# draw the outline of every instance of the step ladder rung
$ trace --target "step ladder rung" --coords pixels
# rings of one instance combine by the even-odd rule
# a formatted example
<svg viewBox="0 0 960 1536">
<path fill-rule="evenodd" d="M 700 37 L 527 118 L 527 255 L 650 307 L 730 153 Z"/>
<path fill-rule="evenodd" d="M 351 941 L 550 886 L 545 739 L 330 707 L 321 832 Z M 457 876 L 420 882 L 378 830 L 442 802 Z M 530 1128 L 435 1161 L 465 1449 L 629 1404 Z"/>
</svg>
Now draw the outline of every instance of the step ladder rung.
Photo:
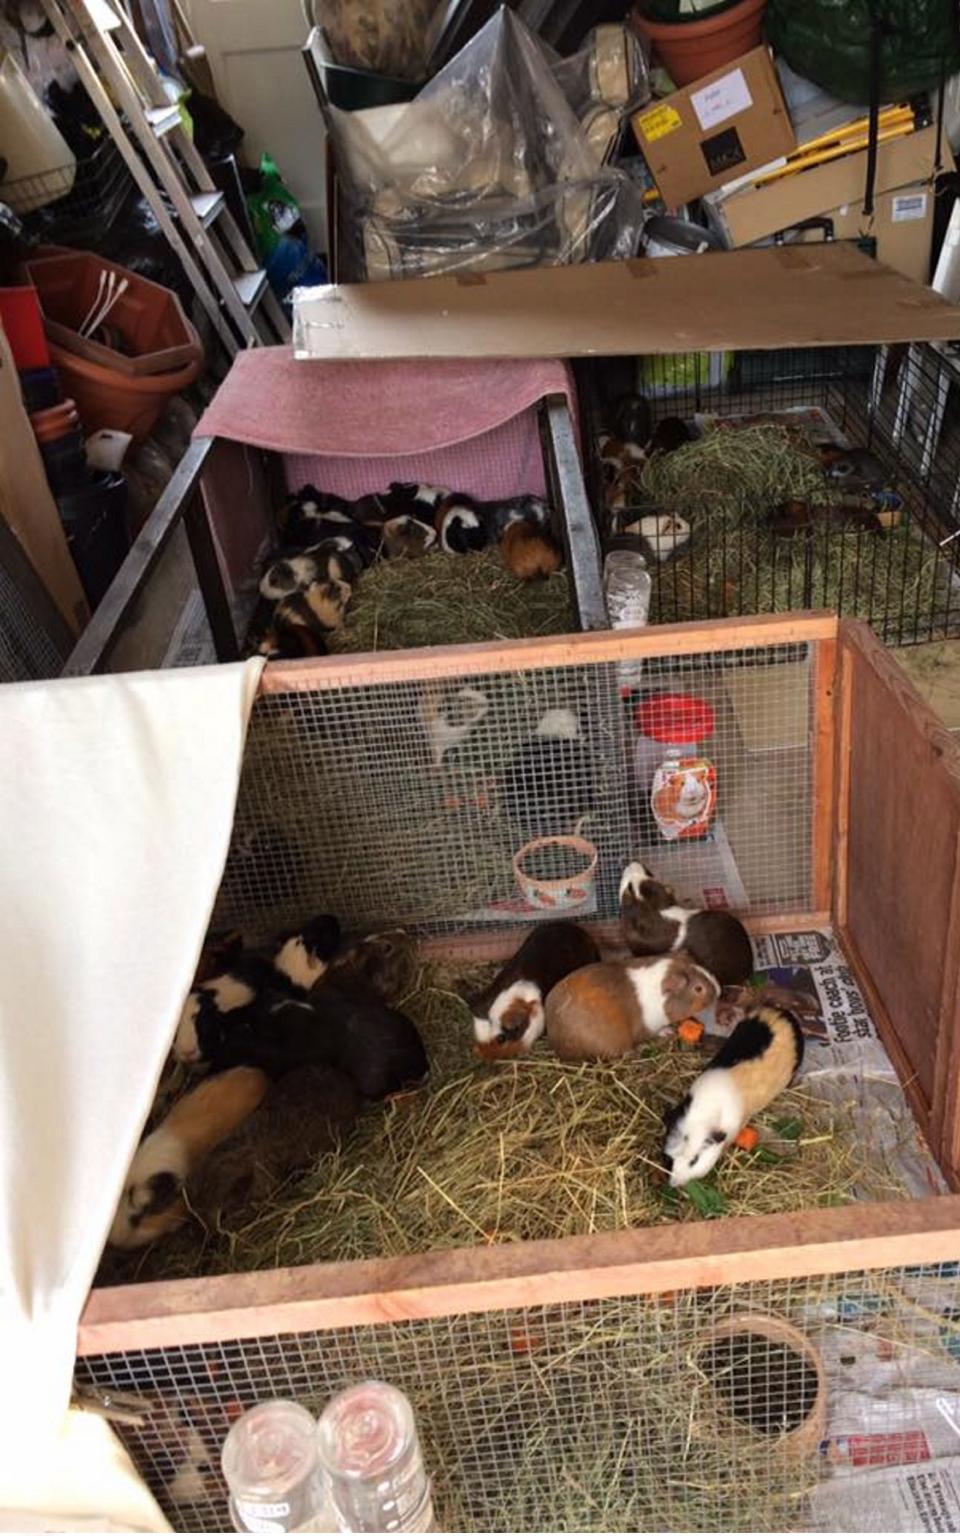
<svg viewBox="0 0 960 1536">
<path fill-rule="evenodd" d="M 252 312 L 262 297 L 267 287 L 267 279 L 265 269 L 251 272 L 244 272 L 233 278 L 233 285 L 238 297 L 248 312 Z"/>
<path fill-rule="evenodd" d="M 157 138 L 161 138 L 175 128 L 181 125 L 181 118 L 179 106 L 175 105 L 150 107 L 145 109 L 145 118 Z"/>
<path fill-rule="evenodd" d="M 225 204 L 225 194 L 219 190 L 209 190 L 190 195 L 190 201 L 194 212 L 205 228 L 209 227 L 216 219 L 222 211 Z"/>
</svg>

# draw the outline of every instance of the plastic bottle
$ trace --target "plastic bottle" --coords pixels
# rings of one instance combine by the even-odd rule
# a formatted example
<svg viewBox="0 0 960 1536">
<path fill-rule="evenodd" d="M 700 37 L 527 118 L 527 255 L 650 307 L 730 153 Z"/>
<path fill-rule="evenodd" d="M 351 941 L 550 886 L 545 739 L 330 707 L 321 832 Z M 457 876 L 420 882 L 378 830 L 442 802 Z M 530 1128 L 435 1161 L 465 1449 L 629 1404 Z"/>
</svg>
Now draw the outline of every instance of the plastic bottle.
<svg viewBox="0 0 960 1536">
<path fill-rule="evenodd" d="M 342 1392 L 332 1399 L 320 1416 L 317 1435 L 321 1464 L 329 1482 L 331 1502 L 343 1530 L 354 1532 L 425 1532 L 435 1530 L 430 1481 L 425 1471 L 411 1404 L 402 1392 L 378 1381 L 367 1381 Z"/>
<path fill-rule="evenodd" d="M 333 1532 L 340 1529 L 328 1500 L 326 1484 L 319 1462 L 315 1420 L 305 1408 L 286 1400 L 268 1400 L 245 1413 L 232 1425 L 222 1450 L 222 1469 L 230 1494 L 230 1511 L 235 1531 L 268 1533 L 300 1531 Z"/>
<path fill-rule="evenodd" d="M 603 585 L 611 627 L 615 629 L 637 628 L 647 625 L 651 598 L 652 582 L 643 556 L 633 550 L 614 550 L 607 555 L 604 564 Z M 621 689 L 627 693 L 641 686 L 642 661 L 623 661 L 618 668 L 618 677 Z"/>
</svg>

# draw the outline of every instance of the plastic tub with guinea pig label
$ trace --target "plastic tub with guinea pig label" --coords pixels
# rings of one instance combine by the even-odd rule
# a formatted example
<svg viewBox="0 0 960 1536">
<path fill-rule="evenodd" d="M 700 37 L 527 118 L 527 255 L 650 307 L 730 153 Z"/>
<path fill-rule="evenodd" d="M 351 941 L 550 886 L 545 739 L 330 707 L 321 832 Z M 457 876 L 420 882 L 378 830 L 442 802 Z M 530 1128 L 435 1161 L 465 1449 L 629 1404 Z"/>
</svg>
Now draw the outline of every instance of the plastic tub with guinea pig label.
<svg viewBox="0 0 960 1536">
<path fill-rule="evenodd" d="M 715 713 L 709 702 L 687 694 L 655 694 L 645 699 L 636 707 L 635 722 L 639 733 L 635 749 L 635 766 L 639 786 L 646 800 L 656 833 L 666 842 L 702 839 L 709 834 L 716 810 L 717 783 L 715 766 L 703 746 L 714 735 Z"/>
</svg>

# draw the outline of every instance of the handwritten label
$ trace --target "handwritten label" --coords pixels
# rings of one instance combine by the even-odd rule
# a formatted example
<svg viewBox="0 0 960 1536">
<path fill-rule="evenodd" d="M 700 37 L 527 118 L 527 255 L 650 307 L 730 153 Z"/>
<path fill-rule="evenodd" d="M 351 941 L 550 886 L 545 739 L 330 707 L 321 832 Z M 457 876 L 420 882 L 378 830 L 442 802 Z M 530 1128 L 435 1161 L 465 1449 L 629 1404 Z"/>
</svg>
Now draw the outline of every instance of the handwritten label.
<svg viewBox="0 0 960 1536">
<path fill-rule="evenodd" d="M 702 130 L 706 131 L 719 125 L 752 106 L 752 99 L 742 70 L 738 68 L 691 95 L 691 102 Z"/>
</svg>

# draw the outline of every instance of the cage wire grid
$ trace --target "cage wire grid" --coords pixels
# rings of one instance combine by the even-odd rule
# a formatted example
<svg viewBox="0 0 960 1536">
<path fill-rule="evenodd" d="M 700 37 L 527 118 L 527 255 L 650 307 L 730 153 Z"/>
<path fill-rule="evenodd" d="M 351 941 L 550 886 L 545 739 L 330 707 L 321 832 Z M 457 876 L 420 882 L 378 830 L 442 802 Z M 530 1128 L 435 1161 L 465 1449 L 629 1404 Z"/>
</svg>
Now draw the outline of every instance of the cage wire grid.
<svg viewBox="0 0 960 1536">
<path fill-rule="evenodd" d="M 401 925 L 428 935 L 493 930 L 552 916 L 615 918 L 623 865 L 638 856 L 687 896 L 755 913 L 810 910 L 813 700 L 817 645 L 751 647 L 647 660 L 627 680 L 615 663 L 580 663 L 487 673 L 441 683 L 410 680 L 266 695 L 257 701 L 251 721 L 231 845 L 214 921 L 260 939 L 319 911 L 334 912 L 347 932 Z M 716 816 L 703 840 L 665 842 L 650 811 L 650 777 L 668 746 L 640 733 L 637 709 L 652 696 L 678 693 L 695 697 L 713 712 L 713 731 L 681 751 L 707 756 L 716 774 Z M 537 911 L 522 902 L 513 857 L 532 840 L 579 833 L 598 850 L 595 889 L 580 907 Z M 544 846 L 523 859 L 526 873 L 545 880 L 579 873 L 586 861 L 582 853 Z"/>
<path fill-rule="evenodd" d="M 918 344 L 907 347 L 859 347 L 728 354 L 684 354 L 676 358 L 638 359 L 639 385 L 650 405 L 654 424 L 667 416 L 733 416 L 816 407 L 826 411 L 850 446 L 867 449 L 879 459 L 903 504 L 899 527 L 881 532 L 824 515 L 790 538 L 773 532 L 767 520 L 768 509 L 744 502 L 733 517 L 718 518 L 693 512 L 691 544 L 686 559 L 673 557 L 670 543 L 656 551 L 650 620 L 661 623 L 820 607 L 866 620 L 887 644 L 906 645 L 960 634 L 960 492 L 960 362 L 945 345 Z M 598 432 L 608 428 L 597 366 L 580 371 L 593 461 L 588 469 L 593 502 L 603 520 L 604 488 L 595 449 Z M 623 510 L 621 525 L 655 509 L 639 499 Z"/>
<path fill-rule="evenodd" d="M 241 1412 L 268 1396 L 296 1399 L 315 1413 L 342 1387 L 369 1377 L 390 1381 L 411 1396 L 432 1478 L 439 1529 L 453 1531 L 642 1530 L 889 1530 L 889 1468 L 908 1465 L 918 1518 L 899 1529 L 953 1529 L 949 1523 L 924 1523 L 919 1509 L 938 1500 L 931 1457 L 953 1454 L 946 1423 L 941 1437 L 916 1403 L 926 1395 L 960 1406 L 960 1266 L 952 1263 L 730 1285 L 299 1333 L 86 1357 L 78 1362 L 78 1381 L 102 1391 L 137 1395 L 143 1422 L 117 1427 L 142 1475 L 177 1530 L 230 1530 L 218 1453 L 230 1425 Z"/>
<path fill-rule="evenodd" d="M 26 603 L 14 578 L 0 560 L 0 682 L 14 682 L 56 677 L 62 669 L 63 658 Z"/>
</svg>

